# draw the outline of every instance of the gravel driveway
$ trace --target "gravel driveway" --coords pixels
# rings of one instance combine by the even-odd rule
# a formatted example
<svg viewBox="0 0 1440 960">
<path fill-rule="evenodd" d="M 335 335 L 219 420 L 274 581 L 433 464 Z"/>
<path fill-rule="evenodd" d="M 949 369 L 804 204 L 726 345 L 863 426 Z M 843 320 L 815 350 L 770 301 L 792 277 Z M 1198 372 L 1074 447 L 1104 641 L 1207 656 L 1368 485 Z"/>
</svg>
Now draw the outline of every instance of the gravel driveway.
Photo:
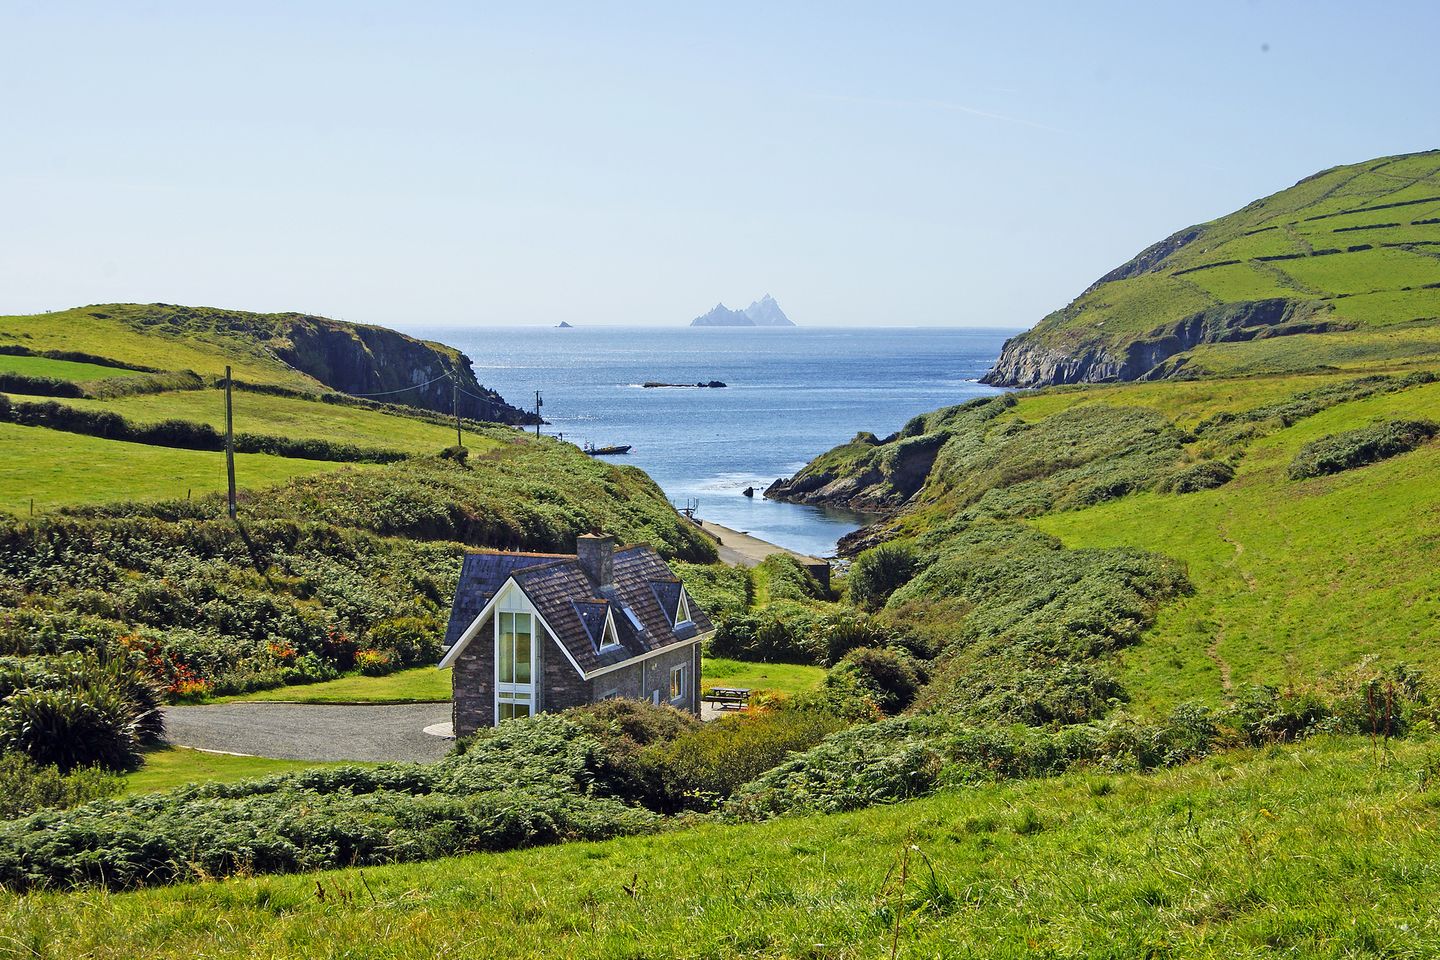
<svg viewBox="0 0 1440 960">
<path fill-rule="evenodd" d="M 403 705 L 324 705 L 252 702 L 214 705 L 169 707 L 165 709 L 167 739 L 173 744 L 209 750 L 268 757 L 306 760 L 431 761 L 446 755 L 453 741 L 423 732 L 426 726 L 450 722 L 450 703 Z"/>
</svg>

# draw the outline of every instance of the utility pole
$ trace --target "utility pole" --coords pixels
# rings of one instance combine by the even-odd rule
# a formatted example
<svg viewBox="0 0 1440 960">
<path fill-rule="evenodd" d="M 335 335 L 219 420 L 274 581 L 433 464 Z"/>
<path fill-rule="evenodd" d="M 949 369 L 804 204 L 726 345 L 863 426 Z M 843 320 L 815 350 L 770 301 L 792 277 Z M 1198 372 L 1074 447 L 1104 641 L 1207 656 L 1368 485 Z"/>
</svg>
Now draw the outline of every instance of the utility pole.
<svg viewBox="0 0 1440 960">
<path fill-rule="evenodd" d="M 452 382 L 452 407 L 454 414 L 457 433 L 457 446 L 463 447 L 463 440 L 461 428 L 461 419 L 458 404 L 458 381 L 452 370 L 450 375 Z"/>
<path fill-rule="evenodd" d="M 535 396 L 535 411 L 536 415 L 535 434 L 538 438 L 540 434 L 540 428 L 542 420 L 540 410 L 543 402 L 541 396 L 541 392 L 536 389 Z"/>
<path fill-rule="evenodd" d="M 228 483 L 228 516 L 233 521 L 237 514 L 234 457 L 233 412 L 232 391 L 232 376 L 231 367 L 226 365 L 225 390 L 226 438 L 225 443 L 226 463 Z"/>
</svg>

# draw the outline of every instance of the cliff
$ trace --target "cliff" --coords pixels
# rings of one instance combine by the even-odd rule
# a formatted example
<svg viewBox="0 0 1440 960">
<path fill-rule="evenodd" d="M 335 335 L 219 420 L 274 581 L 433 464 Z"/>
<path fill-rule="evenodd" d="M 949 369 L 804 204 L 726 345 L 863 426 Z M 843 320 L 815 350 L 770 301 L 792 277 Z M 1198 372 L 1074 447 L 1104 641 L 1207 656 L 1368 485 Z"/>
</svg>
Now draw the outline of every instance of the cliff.
<svg viewBox="0 0 1440 960">
<path fill-rule="evenodd" d="M 1440 150 L 1332 168 L 1216 220 L 1177 231 L 1101 277 L 1070 304 L 1042 319 L 1033 329 L 1009 340 L 983 383 L 1020 387 L 1299 370 L 1391 357 L 1397 347 L 1373 335 L 1382 328 L 1440 326 Z M 1296 335 L 1303 339 L 1281 346 L 1263 341 Z"/>
<path fill-rule="evenodd" d="M 534 414 L 511 405 L 476 380 L 470 359 L 453 347 L 417 339 L 383 327 L 354 324 L 302 313 L 263 313 L 161 304 L 104 304 L 30 316 L 0 317 L 0 342 L 37 350 L 79 351 L 150 369 L 190 371 L 216 377 L 231 365 L 238 380 L 317 392 L 327 389 L 448 413 L 453 411 L 452 372 L 458 381 L 460 414 L 466 418 L 510 424 L 534 423 Z"/>
</svg>

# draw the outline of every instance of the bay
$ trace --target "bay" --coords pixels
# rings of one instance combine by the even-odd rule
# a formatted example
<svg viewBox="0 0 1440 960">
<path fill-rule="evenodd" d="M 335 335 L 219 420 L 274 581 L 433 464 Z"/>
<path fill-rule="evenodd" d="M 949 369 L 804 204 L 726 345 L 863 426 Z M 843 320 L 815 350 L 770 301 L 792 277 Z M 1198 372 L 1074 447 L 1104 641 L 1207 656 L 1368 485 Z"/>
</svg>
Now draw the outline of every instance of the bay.
<svg viewBox="0 0 1440 960">
<path fill-rule="evenodd" d="M 546 328 L 453 328 L 411 330 L 414 334 L 458 347 L 474 360 L 477 379 L 517 406 L 533 408 L 535 391 L 542 392 L 545 432 L 579 444 L 631 444 L 631 453 L 606 459 L 643 468 L 679 508 L 693 503 L 701 517 L 807 554 L 833 555 L 837 540 L 867 520 L 849 512 L 767 501 L 760 494 L 775 478 L 793 475 L 810 459 L 866 430 L 884 438 L 917 414 L 999 391 L 975 382 L 993 363 L 1011 330 L 971 328 L 700 328 L 608 327 Z M 726 383 L 726 388 L 643 388 L 645 381 L 691 384 L 714 380 Z M 756 488 L 753 499 L 740 494 L 747 486 Z"/>
</svg>

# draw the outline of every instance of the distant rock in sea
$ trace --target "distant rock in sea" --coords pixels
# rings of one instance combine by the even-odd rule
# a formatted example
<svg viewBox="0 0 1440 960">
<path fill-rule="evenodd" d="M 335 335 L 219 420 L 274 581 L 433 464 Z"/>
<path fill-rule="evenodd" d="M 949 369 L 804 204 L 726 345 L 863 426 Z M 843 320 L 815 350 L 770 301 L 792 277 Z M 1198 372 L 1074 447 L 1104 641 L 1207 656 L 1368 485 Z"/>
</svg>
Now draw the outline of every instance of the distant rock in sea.
<svg viewBox="0 0 1440 960">
<path fill-rule="evenodd" d="M 558 329 L 573 329 L 573 325 L 565 321 L 561 321 L 557 326 Z"/>
<path fill-rule="evenodd" d="M 767 293 L 762 299 L 754 302 L 743 311 L 729 309 L 723 303 L 719 303 L 707 313 L 692 320 L 691 326 L 700 327 L 722 326 L 749 327 L 761 326 L 770 327 L 791 327 L 795 325 L 783 312 L 776 301 Z"/>
<path fill-rule="evenodd" d="M 755 326 L 791 327 L 795 325 L 783 311 L 775 300 L 767 293 L 760 300 L 753 302 L 745 309 L 744 314 L 749 317 Z"/>
</svg>

